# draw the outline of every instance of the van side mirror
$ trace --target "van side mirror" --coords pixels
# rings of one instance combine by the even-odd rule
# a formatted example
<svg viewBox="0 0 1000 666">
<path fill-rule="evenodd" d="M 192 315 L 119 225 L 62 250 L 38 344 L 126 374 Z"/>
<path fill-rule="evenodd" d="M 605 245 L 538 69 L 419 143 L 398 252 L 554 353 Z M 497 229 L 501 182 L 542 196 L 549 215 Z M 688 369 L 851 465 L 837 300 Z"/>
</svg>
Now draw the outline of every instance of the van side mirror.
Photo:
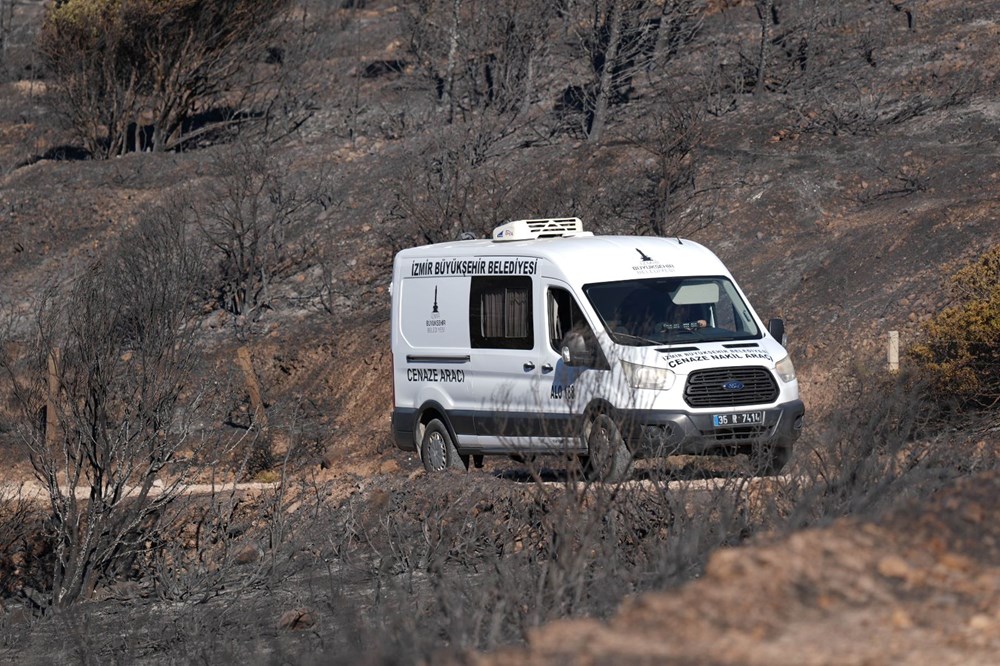
<svg viewBox="0 0 1000 666">
<path fill-rule="evenodd" d="M 576 331 L 571 331 L 566 337 L 561 348 L 561 357 L 567 366 L 576 367 L 593 367 L 595 363 L 596 357 L 595 351 L 588 345 L 586 336 Z"/>
<path fill-rule="evenodd" d="M 580 350 L 573 353 L 568 346 L 563 346 L 561 352 L 561 356 L 566 365 L 572 367 L 593 367 L 595 363 L 595 355 L 592 351 L 586 350 Z"/>
<path fill-rule="evenodd" d="M 787 344 L 787 336 L 785 331 L 785 327 L 783 319 L 777 318 L 773 318 L 768 321 L 767 329 L 770 335 L 780 342 L 783 347 Z"/>
</svg>

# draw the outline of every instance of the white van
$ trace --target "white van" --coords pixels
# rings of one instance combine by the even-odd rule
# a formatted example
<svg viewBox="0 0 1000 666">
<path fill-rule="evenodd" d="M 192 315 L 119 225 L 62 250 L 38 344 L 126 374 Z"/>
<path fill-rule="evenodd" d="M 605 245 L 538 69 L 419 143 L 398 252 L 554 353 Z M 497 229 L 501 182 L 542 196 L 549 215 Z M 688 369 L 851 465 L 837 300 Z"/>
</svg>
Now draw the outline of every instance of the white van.
<svg viewBox="0 0 1000 666">
<path fill-rule="evenodd" d="M 580 457 L 588 477 L 613 481 L 624 478 L 634 457 L 706 453 L 747 453 L 763 473 L 782 469 L 800 433 L 804 410 L 793 365 L 783 346 L 783 321 L 774 319 L 765 327 L 722 262 L 708 248 L 680 238 L 597 236 L 583 231 L 579 218 L 512 221 L 495 229 L 492 239 L 458 241 L 406 249 L 396 255 L 393 266 L 391 328 L 394 382 L 393 433 L 399 448 L 418 452 L 428 471 L 481 465 L 483 455 L 569 454 Z"/>
</svg>

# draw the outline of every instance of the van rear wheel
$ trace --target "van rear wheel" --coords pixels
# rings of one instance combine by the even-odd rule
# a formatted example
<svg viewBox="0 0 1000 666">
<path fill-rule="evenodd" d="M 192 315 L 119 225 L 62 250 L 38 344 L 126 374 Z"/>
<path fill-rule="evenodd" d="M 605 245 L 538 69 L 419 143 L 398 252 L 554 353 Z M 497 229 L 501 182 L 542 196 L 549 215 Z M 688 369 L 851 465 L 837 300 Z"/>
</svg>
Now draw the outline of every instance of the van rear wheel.
<svg viewBox="0 0 1000 666">
<path fill-rule="evenodd" d="M 432 419 L 424 428 L 421 444 L 420 454 L 425 470 L 429 472 L 439 472 L 450 469 L 468 470 L 468 456 L 461 456 L 458 451 L 446 426 L 438 419 Z"/>
<path fill-rule="evenodd" d="M 589 480 L 597 480 L 612 483 L 623 481 L 630 471 L 632 457 L 616 423 L 607 414 L 598 414 L 586 425 L 584 436 L 588 449 L 588 454 L 581 459 L 584 477 Z"/>
</svg>

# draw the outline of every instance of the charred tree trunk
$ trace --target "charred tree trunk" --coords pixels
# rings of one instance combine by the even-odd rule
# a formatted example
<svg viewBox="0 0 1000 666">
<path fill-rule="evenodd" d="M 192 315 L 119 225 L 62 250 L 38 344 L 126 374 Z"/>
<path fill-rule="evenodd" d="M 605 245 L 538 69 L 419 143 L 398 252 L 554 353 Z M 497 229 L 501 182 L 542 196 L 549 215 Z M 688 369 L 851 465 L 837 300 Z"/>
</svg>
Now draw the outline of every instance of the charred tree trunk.
<svg viewBox="0 0 1000 666">
<path fill-rule="evenodd" d="M 774 0 L 757 0 L 755 6 L 760 22 L 760 40 L 757 61 L 757 75 L 754 87 L 754 95 L 764 91 L 765 87 L 767 60 L 767 49 L 770 38 L 770 27 L 774 10 Z"/>
<path fill-rule="evenodd" d="M 604 59 L 593 108 L 593 113 L 588 130 L 588 140 L 593 143 L 599 142 L 602 136 L 607 116 L 608 109 L 614 89 L 614 73 L 617 61 L 620 43 L 623 13 L 623 0 L 613 0 L 608 21 L 609 34 L 607 47 L 604 53 Z"/>
<path fill-rule="evenodd" d="M 459 42 L 459 17 L 461 5 L 461 0 L 453 0 L 451 22 L 449 32 L 449 46 L 444 88 L 445 100 L 448 110 L 448 124 L 454 122 L 455 108 L 455 101 L 454 94 Z"/>
</svg>

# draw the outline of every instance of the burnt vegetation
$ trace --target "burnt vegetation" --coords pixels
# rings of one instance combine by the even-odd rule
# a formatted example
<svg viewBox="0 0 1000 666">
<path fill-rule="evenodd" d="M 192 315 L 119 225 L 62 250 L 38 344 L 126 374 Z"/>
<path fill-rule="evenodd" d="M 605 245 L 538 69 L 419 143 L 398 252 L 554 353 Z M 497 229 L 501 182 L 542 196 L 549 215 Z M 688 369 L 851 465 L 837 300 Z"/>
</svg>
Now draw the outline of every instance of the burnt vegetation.
<svg viewBox="0 0 1000 666">
<path fill-rule="evenodd" d="M 132 151 L 161 151 L 179 148 L 207 131 L 238 123 L 266 104 L 266 99 L 254 99 L 270 75 L 253 69 L 256 63 L 274 68 L 280 63 L 273 48 L 262 58 L 262 45 L 271 46 L 281 27 L 278 18 L 288 4 L 281 0 L 262 2 L 201 2 L 197 1 L 153 2 L 126 0 L 122 2 L 60 2 L 49 9 L 38 39 L 38 49 L 56 84 L 56 102 L 85 149 L 94 157 L 104 158 Z"/>
<path fill-rule="evenodd" d="M 973 2 L 934 10 L 913 2 L 746 0 L 417 0 L 412 2 L 292 0 L 64 0 L 52 3 L 0 0 L 1 214 L 9 249 L 0 260 L 0 442 L 21 482 L 0 486 L 0 653 L 6 660 L 433 662 L 526 641 L 530 630 L 554 619 L 609 616 L 625 597 L 684 584 L 701 575 L 716 549 L 774 539 L 846 516 L 873 518 L 956 477 L 997 467 L 995 415 L 1000 393 L 1000 275 L 995 201 L 997 35 L 975 21 L 993 5 Z M 396 249 L 485 233 L 503 220 L 578 215 L 593 232 L 691 237 L 721 248 L 793 325 L 793 355 L 823 420 L 811 423 L 785 477 L 753 479 L 737 461 L 670 460 L 636 465 L 625 484 L 591 484 L 555 461 L 534 460 L 462 474 L 424 475 L 389 443 L 388 272 Z M 882 346 L 866 343 L 890 326 L 908 335 L 902 372 L 882 371 Z M 892 221 L 856 236 L 860 215 Z M 908 268 L 905 280 L 880 267 L 887 256 Z"/>
</svg>

